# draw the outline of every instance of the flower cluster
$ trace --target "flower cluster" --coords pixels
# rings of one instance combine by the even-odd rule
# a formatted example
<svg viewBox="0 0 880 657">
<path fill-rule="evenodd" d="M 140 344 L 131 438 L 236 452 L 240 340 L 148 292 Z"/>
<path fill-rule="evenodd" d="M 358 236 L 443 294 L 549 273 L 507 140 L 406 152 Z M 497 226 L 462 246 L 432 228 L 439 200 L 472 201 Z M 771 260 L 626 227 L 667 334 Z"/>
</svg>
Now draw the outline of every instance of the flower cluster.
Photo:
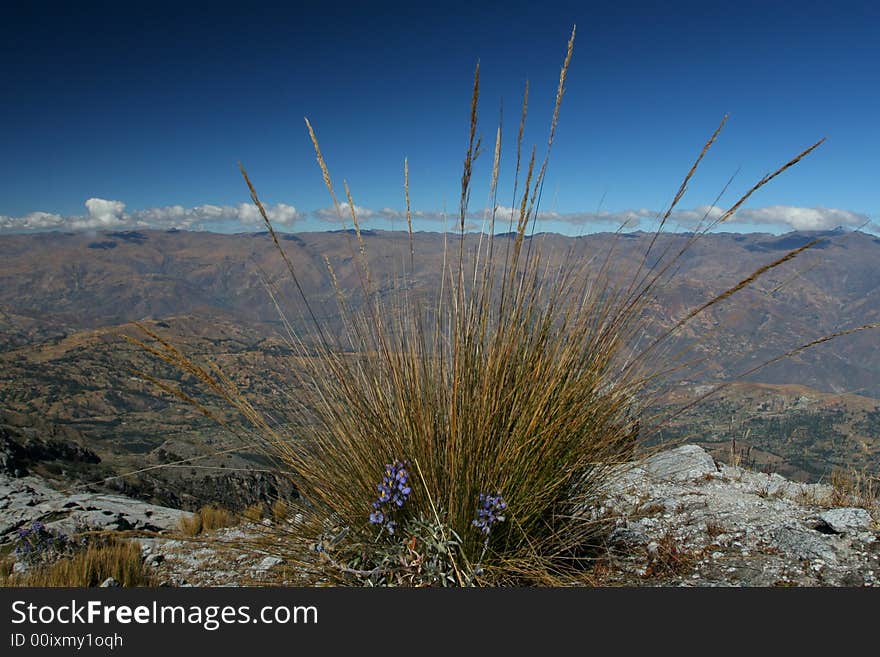
<svg viewBox="0 0 880 657">
<path fill-rule="evenodd" d="M 74 543 L 63 534 L 51 532 L 41 521 L 35 521 L 28 527 L 20 527 L 17 531 L 15 550 L 16 558 L 20 561 L 31 564 L 48 561 L 73 551 L 75 547 Z"/>
<path fill-rule="evenodd" d="M 372 524 L 382 525 L 393 535 L 397 524 L 391 517 L 396 510 L 402 508 L 411 494 L 411 488 L 408 483 L 409 474 L 406 468 L 406 462 L 396 461 L 392 464 L 386 464 L 385 471 L 382 481 L 378 486 L 379 498 L 371 504 L 374 510 L 370 515 L 369 519 Z"/>
<path fill-rule="evenodd" d="M 479 504 L 477 512 L 477 517 L 472 524 L 488 537 L 494 524 L 505 520 L 503 513 L 508 505 L 500 494 L 492 495 L 481 493 L 479 497 Z"/>
</svg>

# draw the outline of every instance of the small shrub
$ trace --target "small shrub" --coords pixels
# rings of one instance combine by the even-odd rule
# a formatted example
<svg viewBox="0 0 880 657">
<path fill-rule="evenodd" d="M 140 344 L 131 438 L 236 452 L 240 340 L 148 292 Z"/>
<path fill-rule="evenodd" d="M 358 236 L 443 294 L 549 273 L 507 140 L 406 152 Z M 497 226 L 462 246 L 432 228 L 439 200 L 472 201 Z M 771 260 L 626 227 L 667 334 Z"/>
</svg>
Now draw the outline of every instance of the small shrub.
<svg viewBox="0 0 880 657">
<path fill-rule="evenodd" d="M 645 574 L 645 578 L 660 578 L 678 575 L 688 572 L 698 560 L 698 555 L 682 549 L 672 534 L 668 532 L 657 541 L 649 546 L 649 556 Z"/>
<path fill-rule="evenodd" d="M 0 567 L 0 584 L 5 586 L 60 587 L 84 587 L 97 586 L 111 576 L 122 586 L 145 586 L 153 583 L 142 562 L 140 546 L 103 532 L 94 532 L 82 524 L 77 524 L 74 532 L 70 535 L 49 529 L 44 523 L 37 521 L 18 529 L 12 556 L 2 560 Z M 15 562 L 22 564 L 25 570 L 18 573 L 13 572 Z"/>
<path fill-rule="evenodd" d="M 264 516 L 265 509 L 263 504 L 258 503 L 247 507 L 242 514 L 244 519 L 250 522 L 260 522 Z"/>
<path fill-rule="evenodd" d="M 666 512 L 666 508 L 663 504 L 656 502 L 650 504 L 639 510 L 639 515 L 649 516 L 661 514 Z"/>
<path fill-rule="evenodd" d="M 832 487 L 832 504 L 836 506 L 856 506 L 867 509 L 878 523 L 880 521 L 880 474 L 874 474 L 864 471 L 834 469 L 829 482 Z"/>
<path fill-rule="evenodd" d="M 226 509 L 215 505 L 207 505 L 202 507 L 195 513 L 181 519 L 178 524 L 179 531 L 186 536 L 193 537 L 197 536 L 203 533 L 226 527 L 234 526 L 238 523 L 233 513 Z"/>
<path fill-rule="evenodd" d="M 706 522 L 706 533 L 709 538 L 713 539 L 721 535 L 725 532 L 724 526 L 719 522 L 711 519 Z"/>
<path fill-rule="evenodd" d="M 329 571 L 333 571 L 347 583 L 365 586 L 405 586 L 412 587 L 435 586 L 455 586 L 461 582 L 461 574 L 456 560 L 461 558 L 460 550 L 461 540 L 457 534 L 439 521 L 420 517 L 409 518 L 397 527 L 393 535 L 384 528 L 386 540 L 359 546 L 347 545 L 340 556 L 345 561 L 339 562 L 331 547 L 323 547 L 332 544 L 332 539 L 320 546 L 320 558 Z"/>
<path fill-rule="evenodd" d="M 475 584 L 484 575 L 483 562 L 489 549 L 493 530 L 506 520 L 507 504 L 500 494 L 480 494 L 476 502 L 470 529 L 482 538 L 482 549 L 476 562 L 471 565 L 462 549 L 462 537 L 448 525 L 447 515 L 436 510 L 433 517 L 407 515 L 407 502 L 412 490 L 405 461 L 386 464 L 381 483 L 377 485 L 378 497 L 372 504 L 369 523 L 375 527 L 376 534 L 373 542 L 358 545 L 342 543 L 341 547 L 335 548 L 347 534 L 347 529 L 338 535 L 329 534 L 323 537 L 315 547 L 321 559 L 340 575 L 363 585 L 412 586 L 446 586 Z"/>
<path fill-rule="evenodd" d="M 217 529 L 236 525 L 237 521 L 233 513 L 226 509 L 214 506 L 203 507 L 200 513 L 202 517 L 203 531 L 209 531 Z"/>
<path fill-rule="evenodd" d="M 277 523 L 283 522 L 287 517 L 289 509 L 286 501 L 279 499 L 272 504 L 272 518 Z"/>
<path fill-rule="evenodd" d="M 178 529 L 184 536 L 193 537 L 199 535 L 203 528 L 201 514 L 197 512 L 181 518 L 178 524 Z"/>
</svg>

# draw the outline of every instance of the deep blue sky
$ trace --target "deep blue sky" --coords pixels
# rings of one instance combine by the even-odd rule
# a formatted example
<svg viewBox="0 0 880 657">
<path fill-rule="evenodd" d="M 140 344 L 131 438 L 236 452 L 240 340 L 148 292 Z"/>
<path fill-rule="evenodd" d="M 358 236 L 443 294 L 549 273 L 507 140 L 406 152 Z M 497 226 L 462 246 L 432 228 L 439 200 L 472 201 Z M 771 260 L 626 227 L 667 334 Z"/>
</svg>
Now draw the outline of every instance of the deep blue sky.
<svg viewBox="0 0 880 657">
<path fill-rule="evenodd" d="M 313 121 L 336 183 L 349 180 L 358 207 L 403 209 L 402 163 L 409 156 L 413 204 L 425 211 L 456 210 L 474 64 L 482 62 L 481 134 L 491 143 L 503 100 L 505 147 L 501 178 L 510 181 L 523 83 L 532 82 L 526 143 L 543 147 L 565 45 L 574 22 L 578 31 L 557 140 L 546 183 L 542 209 L 570 215 L 567 221 L 546 221 L 544 229 L 573 232 L 609 228 L 601 222 L 571 223 L 586 213 L 665 209 L 699 149 L 726 112 L 730 121 L 681 207 L 687 210 L 710 203 L 731 174 L 739 170 L 726 201 L 821 136 L 829 140 L 817 153 L 751 199 L 752 214 L 732 228 L 773 230 L 879 221 L 878 172 L 880 97 L 880 4 L 875 2 L 595 3 L 565 3 L 362 4 L 320 3 L 298 6 L 137 3 L 19 3 L 4 7 L 0 28 L 0 150 L 0 230 L 15 230 L 33 211 L 60 215 L 29 226 L 112 225 L 114 220 L 172 226 L 176 219 L 164 207 L 231 206 L 215 212 L 223 219 L 248 197 L 235 163 L 243 161 L 266 202 L 296 207 L 292 229 L 332 228 L 314 212 L 330 205 L 302 118 Z M 471 208 L 486 207 L 490 147 L 479 162 Z M 90 225 L 84 203 L 91 198 L 125 203 L 93 205 Z M 204 225 L 211 229 L 254 229 L 220 221 Z M 505 183 L 498 203 L 511 205 L 510 186 Z M 440 224 L 423 221 L 419 227 L 436 230 Z"/>
</svg>

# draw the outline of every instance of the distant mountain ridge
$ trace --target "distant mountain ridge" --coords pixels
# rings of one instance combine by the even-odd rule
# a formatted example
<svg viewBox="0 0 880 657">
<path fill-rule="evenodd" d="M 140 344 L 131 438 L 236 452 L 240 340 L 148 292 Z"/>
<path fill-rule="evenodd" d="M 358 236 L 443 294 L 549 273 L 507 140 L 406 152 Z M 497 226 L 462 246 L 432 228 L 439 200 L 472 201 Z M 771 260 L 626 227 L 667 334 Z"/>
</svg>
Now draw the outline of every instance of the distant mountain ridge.
<svg viewBox="0 0 880 657">
<path fill-rule="evenodd" d="M 111 326 L 134 320 L 185 315 L 219 317 L 252 325 L 267 335 L 276 332 L 279 318 L 264 289 L 262 273 L 279 282 L 288 299 L 295 299 L 283 265 L 265 232 L 230 235 L 200 232 L 143 230 L 96 233 L 50 233 L 0 236 L 0 349 L 9 349 L 82 330 Z M 707 359 L 706 372 L 728 379 L 803 342 L 841 329 L 880 320 L 880 238 L 865 233 L 837 230 L 791 233 L 783 235 L 718 233 L 701 236 L 678 262 L 676 274 L 651 306 L 658 326 L 669 326 L 677 317 L 790 250 L 817 238 L 823 241 L 723 304 L 696 318 L 680 332 L 683 342 L 699 337 L 698 353 Z M 852 391 L 880 398 L 880 334 L 871 331 L 842 339 L 763 370 L 754 379 L 771 383 L 801 383 L 824 391 Z M 338 319 L 335 297 L 322 258 L 327 255 L 343 288 L 354 291 L 351 303 L 358 303 L 359 278 L 353 257 L 358 250 L 349 230 L 319 233 L 281 234 L 282 241 L 319 316 L 331 323 Z M 652 237 L 648 232 L 623 235 L 597 234 L 577 238 L 545 233 L 531 237 L 557 264 L 565 257 L 597 267 L 611 248 L 615 268 L 622 273 L 636 271 Z M 386 294 L 394 277 L 408 267 L 409 237 L 403 232 L 365 231 L 363 235 L 373 275 Z M 439 284 L 444 236 L 437 233 L 417 233 L 414 238 L 415 268 L 411 280 L 431 294 Z M 647 265 L 655 263 L 658 254 L 676 252 L 690 234 L 662 235 Z M 448 236 L 453 246 L 458 236 Z"/>
<path fill-rule="evenodd" d="M 273 403 L 275 390 L 291 390 L 289 351 L 279 336 L 282 327 L 264 286 L 263 275 L 278 282 L 285 307 L 297 303 L 284 265 L 266 233 L 230 235 L 175 230 L 0 236 L 0 422 L 26 451 L 30 440 L 62 438 L 96 454 L 100 464 L 72 462 L 42 448 L 33 468 L 44 477 L 91 480 L 217 451 L 196 469 L 155 469 L 134 480 L 112 480 L 126 492 L 159 503 L 193 508 L 218 491 L 231 490 L 228 504 L 248 504 L 278 484 L 253 474 L 240 481 L 232 477 L 238 469 L 265 468 L 260 455 L 222 453 L 238 443 L 193 409 L 164 395 L 133 372 L 149 372 L 173 386 L 185 382 L 179 371 L 157 367 L 156 360 L 119 337 L 134 332 L 131 320 L 143 320 L 191 355 L 211 358 L 260 401 Z M 880 239 L 863 233 L 827 231 L 781 235 L 719 233 L 699 238 L 675 265 L 673 276 L 648 307 L 655 333 L 763 266 L 816 238 L 826 240 L 685 325 L 667 351 L 690 348 L 689 354 L 703 361 L 698 368 L 677 374 L 668 403 L 675 405 L 701 395 L 708 382 L 726 381 L 802 343 L 843 328 L 880 321 Z M 749 379 L 778 387 L 734 386 L 673 421 L 657 438 L 694 440 L 721 456 L 734 448 L 756 464 L 804 481 L 823 479 L 836 467 L 875 467 L 880 456 L 880 331 L 868 331 L 831 342 L 759 371 Z M 339 329 L 336 299 L 322 258 L 328 257 L 351 305 L 361 303 L 357 242 L 350 231 L 279 235 L 321 323 Z M 371 270 L 382 295 L 389 295 L 403 270 L 429 301 L 440 283 L 445 240 L 457 252 L 457 237 L 422 232 L 414 236 L 414 271 L 409 272 L 409 235 L 372 231 L 363 235 Z M 653 235 L 636 233 L 623 235 L 601 234 L 575 238 L 545 233 L 531 239 L 552 264 L 584 264 L 588 273 L 597 271 L 611 253 L 612 279 L 627 281 L 639 270 Z M 678 251 L 692 235 L 673 234 L 660 237 L 646 265 Z M 806 389 L 841 394 L 825 398 Z M 797 384 L 797 391 L 779 388 L 777 384 Z M 511 236 L 496 236 L 499 249 Z M 232 420 L 221 407 L 214 411 Z"/>
</svg>

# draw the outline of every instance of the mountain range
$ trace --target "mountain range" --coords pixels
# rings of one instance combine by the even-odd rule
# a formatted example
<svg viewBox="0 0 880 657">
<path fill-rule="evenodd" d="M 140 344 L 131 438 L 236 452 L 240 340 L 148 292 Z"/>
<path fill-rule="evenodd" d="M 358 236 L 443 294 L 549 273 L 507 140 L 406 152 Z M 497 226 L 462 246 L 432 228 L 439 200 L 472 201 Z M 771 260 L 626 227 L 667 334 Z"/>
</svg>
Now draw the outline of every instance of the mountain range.
<svg viewBox="0 0 880 657">
<path fill-rule="evenodd" d="M 147 370 L 168 381 L 185 382 L 180 373 L 164 369 L 119 337 L 137 332 L 129 322 L 144 321 L 193 355 L 209 356 L 234 372 L 245 389 L 266 396 L 289 383 L 278 312 L 267 293 L 266 280 L 278 287 L 281 303 L 295 323 L 301 309 L 283 262 L 266 233 L 235 234 L 146 230 L 96 233 L 48 233 L 0 236 L 0 423 L 20 445 L 33 437 L 35 425 L 95 452 L 102 464 L 77 469 L 62 460 L 40 474 L 99 477 L 228 449 L 235 441 L 190 407 L 160 394 L 136 373 Z M 649 305 L 651 332 L 663 331 L 687 313 L 792 250 L 816 240 L 812 248 L 772 270 L 732 297 L 707 309 L 678 331 L 668 350 L 688 349 L 700 366 L 675 375 L 663 404 L 680 404 L 699 395 L 706 385 L 730 382 L 772 358 L 823 335 L 880 320 L 880 237 L 839 230 L 784 235 L 713 233 L 694 239 L 692 234 L 598 234 L 581 237 L 541 234 L 529 238 L 528 249 L 540 249 L 550 264 L 575 263 L 587 277 L 604 269 L 612 281 L 673 264 Z M 880 355 L 878 331 L 864 331 L 816 347 L 757 371 L 719 397 L 670 423 L 666 438 L 705 430 L 695 441 L 723 452 L 733 437 L 783 474 L 804 479 L 821 478 L 832 466 L 880 467 Z M 357 237 L 350 231 L 278 234 L 321 323 L 339 329 L 336 295 L 324 262 L 329 262 L 351 305 L 361 304 Z M 458 236 L 416 232 L 412 243 L 405 232 L 364 231 L 363 244 L 379 294 L 390 294 L 405 270 L 408 285 L 435 296 L 443 279 L 444 251 L 458 254 Z M 174 477 L 181 499 L 164 498 L 158 473 L 140 475 L 138 493 L 175 506 L 197 505 L 200 489 L 221 489 L 220 479 L 207 487 L 191 483 L 267 464 L 259 455 L 242 448 L 242 453 L 207 456 L 195 467 L 180 468 Z M 777 421 L 793 413 L 810 416 L 796 427 Z M 471 263 L 478 236 L 467 236 L 465 266 Z M 512 236 L 497 235 L 494 249 L 505 248 Z M 804 407 L 801 398 L 822 400 L 811 408 Z M 801 440 L 787 441 L 785 431 L 799 433 Z M 825 427 L 823 436 L 808 437 L 816 427 Z"/>
</svg>

